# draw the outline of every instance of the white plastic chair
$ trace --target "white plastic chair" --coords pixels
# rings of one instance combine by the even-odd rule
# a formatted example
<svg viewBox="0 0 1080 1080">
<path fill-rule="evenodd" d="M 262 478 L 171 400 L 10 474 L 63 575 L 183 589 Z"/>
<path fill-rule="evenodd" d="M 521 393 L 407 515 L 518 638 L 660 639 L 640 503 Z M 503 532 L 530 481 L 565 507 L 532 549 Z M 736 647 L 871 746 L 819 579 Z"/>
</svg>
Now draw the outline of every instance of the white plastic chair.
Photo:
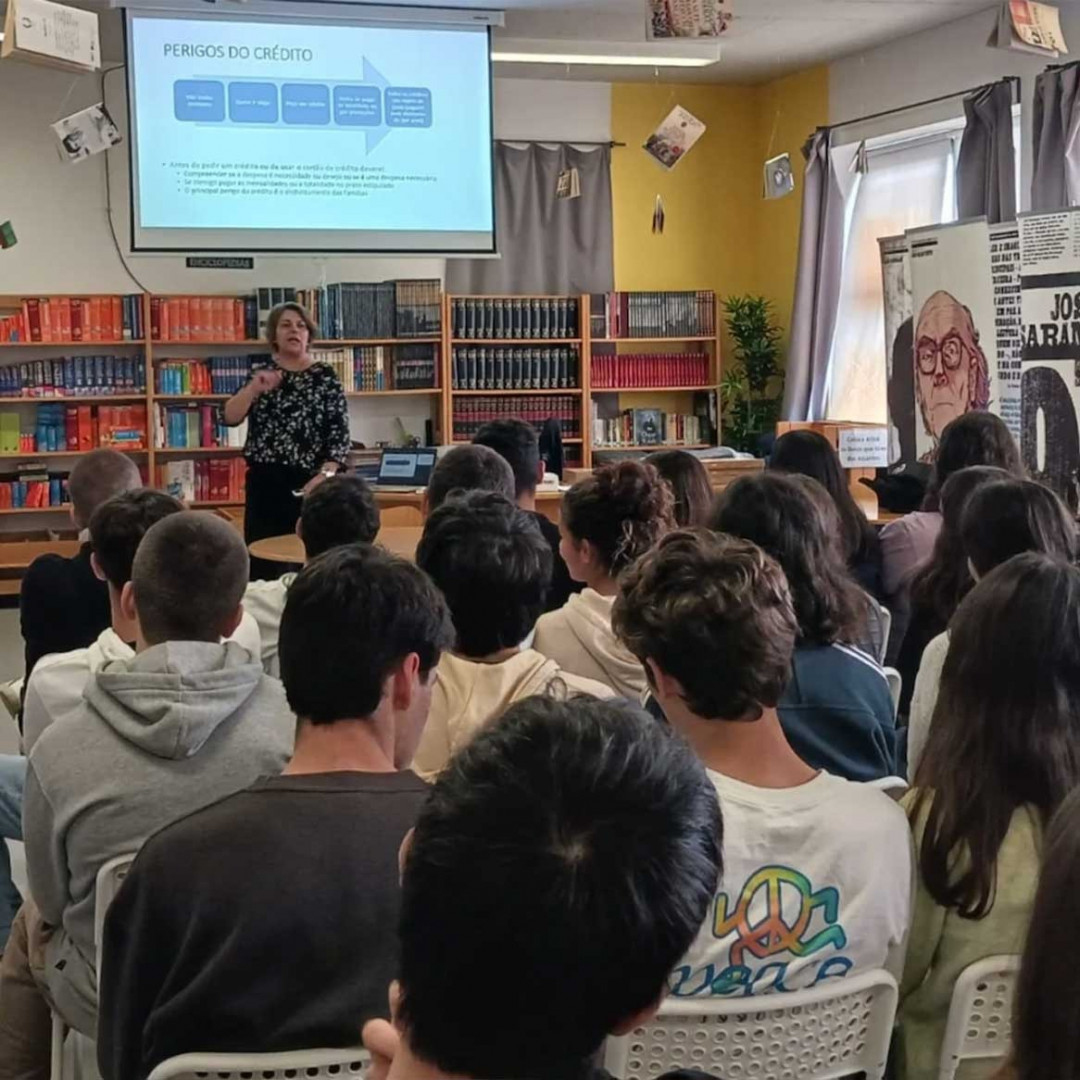
<svg viewBox="0 0 1080 1080">
<path fill-rule="evenodd" d="M 972 964 L 962 972 L 954 988 L 949 1011 L 938 1071 L 939 1080 L 952 1080 L 962 1060 L 1003 1058 L 1009 1053 L 1011 1042 L 1011 1027 L 1016 980 L 1021 958 L 1017 955 L 997 955 Z"/>
<path fill-rule="evenodd" d="M 148 1080 L 206 1080 L 209 1076 L 215 1080 L 232 1080 L 241 1076 L 249 1078 L 253 1075 L 262 1080 L 282 1080 L 299 1076 L 306 1080 L 346 1080 L 350 1078 L 361 1078 L 371 1059 L 366 1050 L 356 1047 L 340 1049 L 314 1049 L 274 1053 L 251 1054 L 229 1053 L 222 1054 L 192 1053 L 175 1056 L 159 1063 L 151 1072 Z"/>
<path fill-rule="evenodd" d="M 884 673 L 893 703 L 894 719 L 898 713 L 902 689 L 902 677 L 900 673 L 897 669 L 890 667 L 884 667 Z"/>
<path fill-rule="evenodd" d="M 898 998 L 897 983 L 888 972 L 877 970 L 833 980 L 813 989 L 750 998 L 664 999 L 657 1016 L 628 1035 L 607 1040 L 604 1067 L 623 1080 L 648 1080 L 672 1069 L 694 1068 L 731 1080 L 828 1080 L 864 1072 L 868 1080 L 880 1080 L 884 1075 Z"/>
</svg>

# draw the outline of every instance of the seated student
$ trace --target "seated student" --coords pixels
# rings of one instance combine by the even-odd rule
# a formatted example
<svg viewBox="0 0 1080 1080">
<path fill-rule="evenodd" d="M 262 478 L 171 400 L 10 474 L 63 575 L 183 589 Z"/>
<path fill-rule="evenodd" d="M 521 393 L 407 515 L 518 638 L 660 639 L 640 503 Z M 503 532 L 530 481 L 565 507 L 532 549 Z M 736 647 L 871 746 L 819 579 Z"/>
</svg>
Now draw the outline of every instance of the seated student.
<svg viewBox="0 0 1080 1080">
<path fill-rule="evenodd" d="M 113 449 L 98 449 L 81 456 L 71 470 L 68 486 L 71 502 L 70 513 L 83 541 L 78 554 L 69 559 L 53 553 L 42 555 L 33 561 L 23 578 L 20 596 L 21 631 L 25 644 L 25 676 L 29 677 L 39 659 L 44 655 L 89 646 L 110 623 L 110 603 L 105 584 L 95 574 L 91 565 L 91 547 L 85 532 L 96 509 L 113 496 L 142 486 L 139 470 L 131 459 Z"/>
<path fill-rule="evenodd" d="M 536 489 L 544 474 L 544 463 L 539 453 L 538 436 L 533 426 L 520 419 L 512 418 L 490 421 L 482 425 L 473 439 L 473 444 L 487 447 L 499 453 L 511 467 L 514 475 L 517 505 L 533 517 L 553 552 L 553 573 L 545 610 L 552 611 L 562 607 L 573 593 L 580 591 L 583 586 L 571 578 L 565 562 L 559 552 L 561 538 L 558 526 L 545 515 L 536 511 Z"/>
<path fill-rule="evenodd" d="M 408 767 L 428 714 L 431 674 L 453 635 L 448 613 L 438 590 L 416 566 L 372 546 L 350 544 L 308 562 L 289 588 L 281 625 L 280 664 L 288 702 L 299 719 L 293 758 L 284 771 L 168 826 L 146 842 L 108 914 L 103 949 L 108 958 L 100 991 L 98 1055 L 102 1075 L 114 1080 L 143 1080 L 160 1060 L 189 1051 L 260 1052 L 355 1044 L 364 1021 L 386 1014 L 386 986 L 397 970 L 396 929 L 399 905 L 398 851 L 429 789 Z M 252 903 L 253 897 L 273 897 L 273 903 Z"/>
<path fill-rule="evenodd" d="M 830 537 L 820 503 L 806 491 L 815 481 L 768 472 L 739 479 L 721 494 L 710 521 L 712 530 L 753 541 L 779 562 L 789 584 L 798 626 L 797 644 L 792 660 L 792 675 L 779 701 L 779 716 L 786 737 L 797 754 L 810 766 L 850 780 L 865 781 L 896 774 L 903 762 L 898 761 L 893 704 L 883 670 L 875 660 L 852 644 L 865 632 L 865 596 L 849 574 L 835 537 Z"/>
<path fill-rule="evenodd" d="M 354 474 L 337 474 L 322 482 L 304 497 L 295 532 L 303 543 L 307 560 L 312 559 L 330 549 L 341 545 L 374 542 L 380 528 L 380 513 L 370 486 L 360 475 Z M 273 580 L 257 580 L 249 583 L 243 598 L 245 611 L 253 617 L 259 628 L 263 668 L 269 675 L 279 676 L 278 641 L 280 623 L 288 589 L 297 576 L 295 572 L 288 572 Z"/>
<path fill-rule="evenodd" d="M 799 627 L 781 566 L 752 543 L 695 529 L 671 533 L 624 575 L 613 615 L 615 630 L 648 670 L 653 690 L 671 726 L 687 739 L 707 768 L 723 809 L 725 830 L 723 886 L 708 921 L 671 979 L 671 994 L 680 997 L 741 996 L 806 989 L 860 971 L 884 967 L 899 975 L 910 912 L 911 883 L 910 842 L 903 811 L 887 794 L 808 766 L 789 744 L 777 712 L 790 672 Z M 765 906 L 784 891 L 797 906 L 784 910 L 783 930 L 764 931 Z"/>
<path fill-rule="evenodd" d="M 839 519 L 841 540 L 846 562 L 856 580 L 874 599 L 884 599 L 882 579 L 882 558 L 878 535 L 855 500 L 835 448 L 822 434 L 812 430 L 793 430 L 777 439 L 767 467 L 781 472 L 811 477 L 823 487 L 834 504 Z"/>
<path fill-rule="evenodd" d="M 564 496 L 560 525 L 563 555 L 574 579 L 586 583 L 585 591 L 571 598 L 561 610 L 545 615 L 537 622 L 534 648 L 557 662 L 564 671 L 605 683 L 619 694 L 640 701 L 648 685 L 639 661 L 619 642 L 611 628 L 611 608 L 617 592 L 619 575 L 674 525 L 674 496 L 653 465 L 632 461 L 598 467 L 592 475 L 574 485 Z"/>
<path fill-rule="evenodd" d="M 690 749 L 628 702 L 532 698 L 514 706 L 455 757 L 432 789 L 403 855 L 400 979 L 390 989 L 393 1028 L 383 1020 L 366 1024 L 363 1041 L 375 1055 L 375 1075 L 400 1080 L 454 1078 L 562 1078 L 573 1080 L 607 1077 L 595 1060 L 608 1033 L 629 1033 L 657 1010 L 668 974 L 694 938 L 712 903 L 721 867 L 721 824 L 714 792 Z"/>
<path fill-rule="evenodd" d="M 896 663 L 903 681 L 899 709 L 900 716 L 906 719 L 922 654 L 928 642 L 944 631 L 961 600 L 975 584 L 960 539 L 960 523 L 970 499 L 981 487 L 1010 478 L 1005 470 L 987 466 L 974 466 L 954 472 L 941 490 L 940 500 L 942 524 L 930 558 L 916 574 L 910 586 L 909 619 Z"/>
<path fill-rule="evenodd" d="M 551 552 L 532 517 L 498 494 L 475 491 L 448 500 L 427 519 L 415 557 L 447 599 L 455 631 L 453 650 L 443 654 L 436 672 L 429 719 L 415 757 L 414 769 L 427 780 L 443 770 L 451 755 L 515 701 L 537 694 L 577 692 L 610 698 L 607 686 L 561 670 L 558 664 L 533 649 L 522 647 L 542 610 L 551 572 Z"/>
<path fill-rule="evenodd" d="M 926 749 L 916 773 L 914 789 L 905 796 L 915 841 L 919 879 L 898 1012 L 900 1073 L 911 1080 L 936 1078 L 950 1000 L 958 975 L 971 964 L 988 956 L 1021 951 L 1041 864 L 1044 827 L 1065 798 L 1080 782 L 1080 569 L 1038 553 L 1016 555 L 984 577 L 960 604 L 951 626 L 951 640 Z"/>
<path fill-rule="evenodd" d="M 455 447 L 439 458 L 430 476 L 424 499 L 425 516 L 436 509 L 454 492 L 482 491 L 495 492 L 514 502 L 516 486 L 513 472 L 509 464 L 499 453 L 485 446 L 464 445 Z"/>
<path fill-rule="evenodd" d="M 1027 551 L 1040 552 L 1067 562 L 1075 562 L 1078 546 L 1077 527 L 1063 502 L 1048 488 L 1033 481 L 1008 479 L 980 486 L 964 504 L 959 527 L 959 547 L 972 579 L 976 581 L 1013 556 Z M 950 637 L 947 629 L 930 641 L 923 652 L 911 699 L 908 744 L 908 775 L 914 777 L 925 746 L 938 694 L 942 670 L 948 650 Z M 966 472 L 980 471 L 972 469 L 954 475 L 947 488 Z"/>
<path fill-rule="evenodd" d="M 1080 1076 L 1080 1026 L 1076 1021 L 1080 1006 L 1080 967 L 1075 960 L 1080 951 L 1080 922 L 1076 917 L 1076 898 L 1080 893 L 1080 791 L 1075 791 L 1066 798 L 1052 820 L 1045 843 L 1043 862 L 1024 951 L 1012 1019 L 1012 1047 L 1009 1064 L 997 1075 L 996 1080 L 1058 1080 Z"/>
<path fill-rule="evenodd" d="M 975 465 L 996 466 L 1019 478 L 1026 476 L 1015 440 L 1002 420 L 990 412 L 972 411 L 954 419 L 945 427 L 939 442 L 930 482 L 922 508 L 886 525 L 880 532 L 884 600 L 894 617 L 888 662 L 895 663 L 906 629 L 909 610 L 909 588 L 914 575 L 930 557 L 941 525 L 940 494 L 950 476 L 961 469 Z"/>
<path fill-rule="evenodd" d="M 97 871 L 111 858 L 136 851 L 155 830 L 284 766 L 292 750 L 295 722 L 279 682 L 265 675 L 258 661 L 235 642 L 220 642 L 240 624 L 242 595 L 247 582 L 248 556 L 241 536 L 231 524 L 207 512 L 181 512 L 156 522 L 142 539 L 120 601 L 124 615 L 135 627 L 136 653 L 131 659 L 112 661 L 89 678 L 82 711 L 52 724 L 39 738 L 29 758 L 24 805 L 24 830 L 29 884 L 34 903 L 23 904 L 0 964 L 0 1076 L 39 1076 L 48 1071 L 50 1021 L 47 1000 L 78 1030 L 92 1036 L 96 1027 L 94 894 Z"/>
<path fill-rule="evenodd" d="M 714 495 L 707 471 L 701 460 L 694 454 L 684 450 L 674 449 L 650 453 L 644 461 L 654 466 L 662 478 L 671 488 L 675 499 L 673 511 L 676 525 L 680 527 L 705 525 L 714 499 Z"/>
</svg>

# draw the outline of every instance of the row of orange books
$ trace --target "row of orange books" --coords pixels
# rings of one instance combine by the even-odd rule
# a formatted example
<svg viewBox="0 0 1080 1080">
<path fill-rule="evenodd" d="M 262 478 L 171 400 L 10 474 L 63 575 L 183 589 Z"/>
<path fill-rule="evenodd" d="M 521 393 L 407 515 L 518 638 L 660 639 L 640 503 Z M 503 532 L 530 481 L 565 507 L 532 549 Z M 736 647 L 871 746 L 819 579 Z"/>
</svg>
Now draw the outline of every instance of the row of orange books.
<svg viewBox="0 0 1080 1080">
<path fill-rule="evenodd" d="M 45 343 L 112 342 L 143 339 L 142 297 L 138 295 L 71 297 L 23 297 L 20 313 L 0 319 L 0 343 L 20 342 Z"/>
<path fill-rule="evenodd" d="M 182 297 L 152 296 L 150 303 L 150 328 L 152 341 L 232 342 L 256 340 L 258 336 L 257 308 L 253 297 L 186 296 Z"/>
</svg>

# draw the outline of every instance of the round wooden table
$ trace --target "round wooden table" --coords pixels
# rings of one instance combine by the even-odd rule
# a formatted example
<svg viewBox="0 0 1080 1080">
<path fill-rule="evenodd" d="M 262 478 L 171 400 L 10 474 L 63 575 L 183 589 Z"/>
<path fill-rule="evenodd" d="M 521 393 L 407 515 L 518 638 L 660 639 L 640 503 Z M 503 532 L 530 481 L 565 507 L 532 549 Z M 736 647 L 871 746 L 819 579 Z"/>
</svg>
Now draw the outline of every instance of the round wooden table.
<svg viewBox="0 0 1080 1080">
<path fill-rule="evenodd" d="M 254 541 L 249 547 L 250 554 L 254 557 L 269 561 L 299 564 L 305 562 L 305 554 L 302 542 L 294 533 Z M 376 542 L 395 555 L 411 560 L 415 559 L 415 552 L 423 531 L 422 527 L 417 526 L 383 527 L 377 535 Z"/>
</svg>

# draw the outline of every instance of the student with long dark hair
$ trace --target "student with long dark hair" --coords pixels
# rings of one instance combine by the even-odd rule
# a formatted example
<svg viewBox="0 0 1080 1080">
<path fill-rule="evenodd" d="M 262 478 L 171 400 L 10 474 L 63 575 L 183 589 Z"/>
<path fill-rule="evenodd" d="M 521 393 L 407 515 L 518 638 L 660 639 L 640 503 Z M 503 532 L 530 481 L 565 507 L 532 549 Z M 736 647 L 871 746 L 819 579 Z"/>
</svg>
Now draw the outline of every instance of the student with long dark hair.
<svg viewBox="0 0 1080 1080">
<path fill-rule="evenodd" d="M 967 966 L 987 956 L 1020 951 L 1034 899 L 1044 828 L 1065 797 L 1080 784 L 1080 571 L 1065 562 L 1030 552 L 1010 559 L 986 576 L 961 603 L 952 623 L 951 640 L 927 746 L 915 776 L 915 788 L 906 798 L 918 857 L 919 883 L 901 993 L 900 1026 L 900 1074 L 911 1080 L 935 1078 L 949 1004 L 957 977 Z"/>
<path fill-rule="evenodd" d="M 1080 790 L 1068 796 L 1055 816 L 1046 839 L 1043 863 L 1021 967 L 1012 1027 L 1013 1048 L 1009 1065 L 999 1074 L 998 1080 L 1072 1080 L 1080 1074 L 1080 965 L 1076 962 L 1080 949 L 1080 925 L 1076 918 L 1076 899 L 1080 892 Z"/>
<path fill-rule="evenodd" d="M 714 497 L 706 468 L 697 456 L 685 450 L 674 449 L 654 452 L 646 457 L 645 462 L 655 467 L 663 480 L 667 482 L 674 495 L 674 516 L 678 527 L 705 525 Z"/>
<path fill-rule="evenodd" d="M 818 432 L 808 429 L 790 431 L 777 439 L 768 467 L 779 472 L 809 476 L 823 486 L 835 505 L 840 524 L 840 536 L 847 563 L 855 577 L 866 591 L 878 599 L 883 596 L 881 552 L 877 534 L 854 499 L 835 450 L 826 438 Z"/>
<path fill-rule="evenodd" d="M 866 598 L 846 567 L 842 553 L 820 505 L 828 499 L 819 486 L 817 499 L 809 491 L 816 481 L 769 472 L 739 479 L 722 493 L 708 523 L 713 530 L 753 541 L 779 562 L 787 578 L 799 627 L 792 677 L 777 708 L 785 734 L 797 754 L 811 766 L 853 780 L 870 780 L 893 774 L 897 770 L 896 735 L 892 702 L 882 669 L 872 657 L 854 645 L 866 633 Z"/>
<path fill-rule="evenodd" d="M 1077 550 L 1077 527 L 1061 499 L 1050 489 L 1035 481 L 1006 479 L 978 487 L 967 501 L 960 519 L 959 540 L 962 554 L 973 580 L 977 580 L 1013 556 L 1029 551 L 1047 554 L 1067 562 L 1075 561 Z M 909 775 L 913 776 L 925 745 L 938 694 L 942 668 L 949 648 L 949 634 L 946 630 L 926 644 L 915 680 L 909 712 L 908 761 Z M 963 470 L 958 476 L 977 470 Z"/>
</svg>

